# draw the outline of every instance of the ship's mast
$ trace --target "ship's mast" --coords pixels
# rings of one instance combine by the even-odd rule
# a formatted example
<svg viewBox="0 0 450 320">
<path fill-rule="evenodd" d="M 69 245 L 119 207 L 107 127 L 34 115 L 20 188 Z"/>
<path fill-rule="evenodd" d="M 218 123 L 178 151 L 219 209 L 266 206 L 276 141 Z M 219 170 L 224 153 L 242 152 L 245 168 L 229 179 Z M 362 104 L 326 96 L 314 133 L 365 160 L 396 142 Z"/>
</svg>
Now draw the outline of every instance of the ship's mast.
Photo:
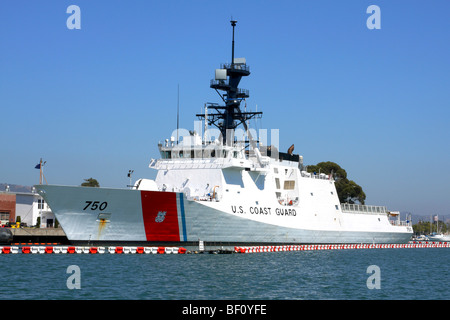
<svg viewBox="0 0 450 320">
<path fill-rule="evenodd" d="M 231 20 L 230 22 L 232 26 L 233 29 L 232 34 L 232 59 L 232 63 L 234 63 L 234 31 L 237 21 L 235 20 Z"/>
<path fill-rule="evenodd" d="M 250 75 L 249 66 L 246 65 L 245 58 L 234 58 L 235 43 L 234 42 L 234 31 L 237 21 L 231 19 L 232 33 L 232 59 L 230 64 L 222 64 L 220 69 L 216 69 L 215 79 L 211 80 L 210 87 L 216 90 L 226 105 L 209 104 L 208 109 L 209 113 L 197 114 L 198 117 L 208 122 L 208 124 L 216 126 L 220 130 L 222 138 L 222 143 L 231 145 L 233 141 L 234 131 L 239 125 L 243 124 L 247 132 L 247 127 L 246 122 L 254 117 L 262 115 L 262 112 L 242 112 L 240 108 L 241 101 L 249 97 L 249 91 L 244 89 L 239 89 L 238 86 L 242 77 Z M 217 90 L 225 91 L 226 93 L 222 94 Z"/>
</svg>

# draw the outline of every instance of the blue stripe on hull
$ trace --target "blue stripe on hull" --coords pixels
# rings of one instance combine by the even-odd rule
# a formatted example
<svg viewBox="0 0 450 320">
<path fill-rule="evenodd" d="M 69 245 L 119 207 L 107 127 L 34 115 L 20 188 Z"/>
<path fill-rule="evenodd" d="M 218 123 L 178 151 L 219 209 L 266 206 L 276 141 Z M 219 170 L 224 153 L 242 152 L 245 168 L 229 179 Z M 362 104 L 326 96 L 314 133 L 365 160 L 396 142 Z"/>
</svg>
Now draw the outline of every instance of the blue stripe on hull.
<svg viewBox="0 0 450 320">
<path fill-rule="evenodd" d="M 181 213 L 182 229 L 182 237 L 183 241 L 187 241 L 186 223 L 184 207 L 184 202 L 183 195 L 184 194 L 180 193 L 177 195 L 179 196 L 180 208 Z"/>
</svg>

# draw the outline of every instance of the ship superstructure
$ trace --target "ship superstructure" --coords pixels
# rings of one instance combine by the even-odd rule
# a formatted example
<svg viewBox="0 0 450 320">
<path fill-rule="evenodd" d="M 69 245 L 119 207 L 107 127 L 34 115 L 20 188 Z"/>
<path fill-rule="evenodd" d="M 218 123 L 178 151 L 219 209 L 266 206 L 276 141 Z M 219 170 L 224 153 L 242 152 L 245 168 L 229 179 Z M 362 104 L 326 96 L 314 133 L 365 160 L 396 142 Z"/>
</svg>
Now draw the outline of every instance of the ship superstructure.
<svg viewBox="0 0 450 320">
<path fill-rule="evenodd" d="M 303 166 L 303 157 L 293 153 L 293 146 L 285 153 L 279 151 L 276 145 L 266 146 L 248 125 L 249 120 L 261 116 L 263 112 L 248 112 L 240 106 L 249 96 L 249 91 L 238 87 L 242 78 L 251 75 L 245 58 L 234 58 L 234 30 L 237 22 L 232 20 L 233 35 L 231 63 L 221 65 L 215 72 L 215 79 L 211 80 L 210 87 L 218 92 L 223 104 L 205 104 L 205 112 L 197 115 L 203 122 L 202 128 L 177 137 L 173 136 L 158 144 L 161 158 L 151 160 L 149 167 L 158 171 L 155 179 L 138 179 L 132 189 L 91 188 L 41 185 L 35 186 L 51 207 L 69 239 L 73 242 L 142 243 L 185 245 L 196 244 L 201 240 L 211 246 L 266 244 L 333 243 L 406 243 L 413 233 L 410 222 L 390 219 L 387 207 L 340 203 L 332 175 L 308 173 Z"/>
</svg>

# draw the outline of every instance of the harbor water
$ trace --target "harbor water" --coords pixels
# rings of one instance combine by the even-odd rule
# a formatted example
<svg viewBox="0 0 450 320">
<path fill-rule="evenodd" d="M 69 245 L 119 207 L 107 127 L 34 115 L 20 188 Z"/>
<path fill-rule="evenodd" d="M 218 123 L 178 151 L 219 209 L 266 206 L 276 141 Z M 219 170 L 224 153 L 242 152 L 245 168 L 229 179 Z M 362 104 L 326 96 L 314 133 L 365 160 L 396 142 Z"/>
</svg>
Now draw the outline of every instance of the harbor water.
<svg viewBox="0 0 450 320">
<path fill-rule="evenodd" d="M 167 255 L 131 254 L 124 255 L 100 254 L 18 254 L 0 255 L 0 275 L 2 282 L 0 300 L 180 300 L 372 300 L 450 300 L 448 284 L 450 280 L 450 248 L 400 249 L 334 250 L 283 252 L 272 252 L 252 254 L 171 254 Z M 78 282 L 71 282 L 76 274 Z"/>
</svg>

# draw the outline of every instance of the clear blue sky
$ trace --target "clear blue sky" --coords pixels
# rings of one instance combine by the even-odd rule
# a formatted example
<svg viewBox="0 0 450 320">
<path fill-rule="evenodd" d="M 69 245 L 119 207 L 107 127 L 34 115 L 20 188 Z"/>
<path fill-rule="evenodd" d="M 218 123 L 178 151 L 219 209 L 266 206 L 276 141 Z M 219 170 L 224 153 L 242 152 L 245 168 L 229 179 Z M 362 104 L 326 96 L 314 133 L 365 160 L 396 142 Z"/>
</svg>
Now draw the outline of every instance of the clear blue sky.
<svg viewBox="0 0 450 320">
<path fill-rule="evenodd" d="M 31 1 L 18 0 L 0 2 L 0 113 L 1 133 L 0 182 L 27 185 L 39 183 L 39 171 L 34 168 L 41 157 L 46 160 L 45 177 L 50 184 L 80 185 L 85 178 L 94 177 L 105 187 L 126 187 L 128 169 L 135 169 L 134 178 L 155 176 L 148 166 L 150 159 L 158 157 L 157 143 L 168 137 L 176 127 L 177 86 L 180 86 L 181 128 L 191 129 L 205 102 L 220 102 L 218 95 L 208 85 L 220 63 L 231 61 L 231 16 L 238 21 L 236 32 L 236 56 L 246 58 L 252 74 L 241 82 L 241 87 L 251 90 L 246 106 L 265 112 L 257 128 L 279 128 L 282 151 L 295 143 L 295 153 L 303 154 L 306 165 L 331 160 L 341 165 L 366 192 L 368 204 L 387 205 L 389 209 L 421 215 L 437 214 L 450 217 L 450 149 L 450 18 L 450 1 L 379 1 L 299 1 L 138 1 L 63 0 Z M 81 30 L 68 30 L 66 8 L 73 3 L 81 8 Z M 368 30 L 366 8 L 373 3 L 381 8 L 381 30 Z"/>
</svg>

